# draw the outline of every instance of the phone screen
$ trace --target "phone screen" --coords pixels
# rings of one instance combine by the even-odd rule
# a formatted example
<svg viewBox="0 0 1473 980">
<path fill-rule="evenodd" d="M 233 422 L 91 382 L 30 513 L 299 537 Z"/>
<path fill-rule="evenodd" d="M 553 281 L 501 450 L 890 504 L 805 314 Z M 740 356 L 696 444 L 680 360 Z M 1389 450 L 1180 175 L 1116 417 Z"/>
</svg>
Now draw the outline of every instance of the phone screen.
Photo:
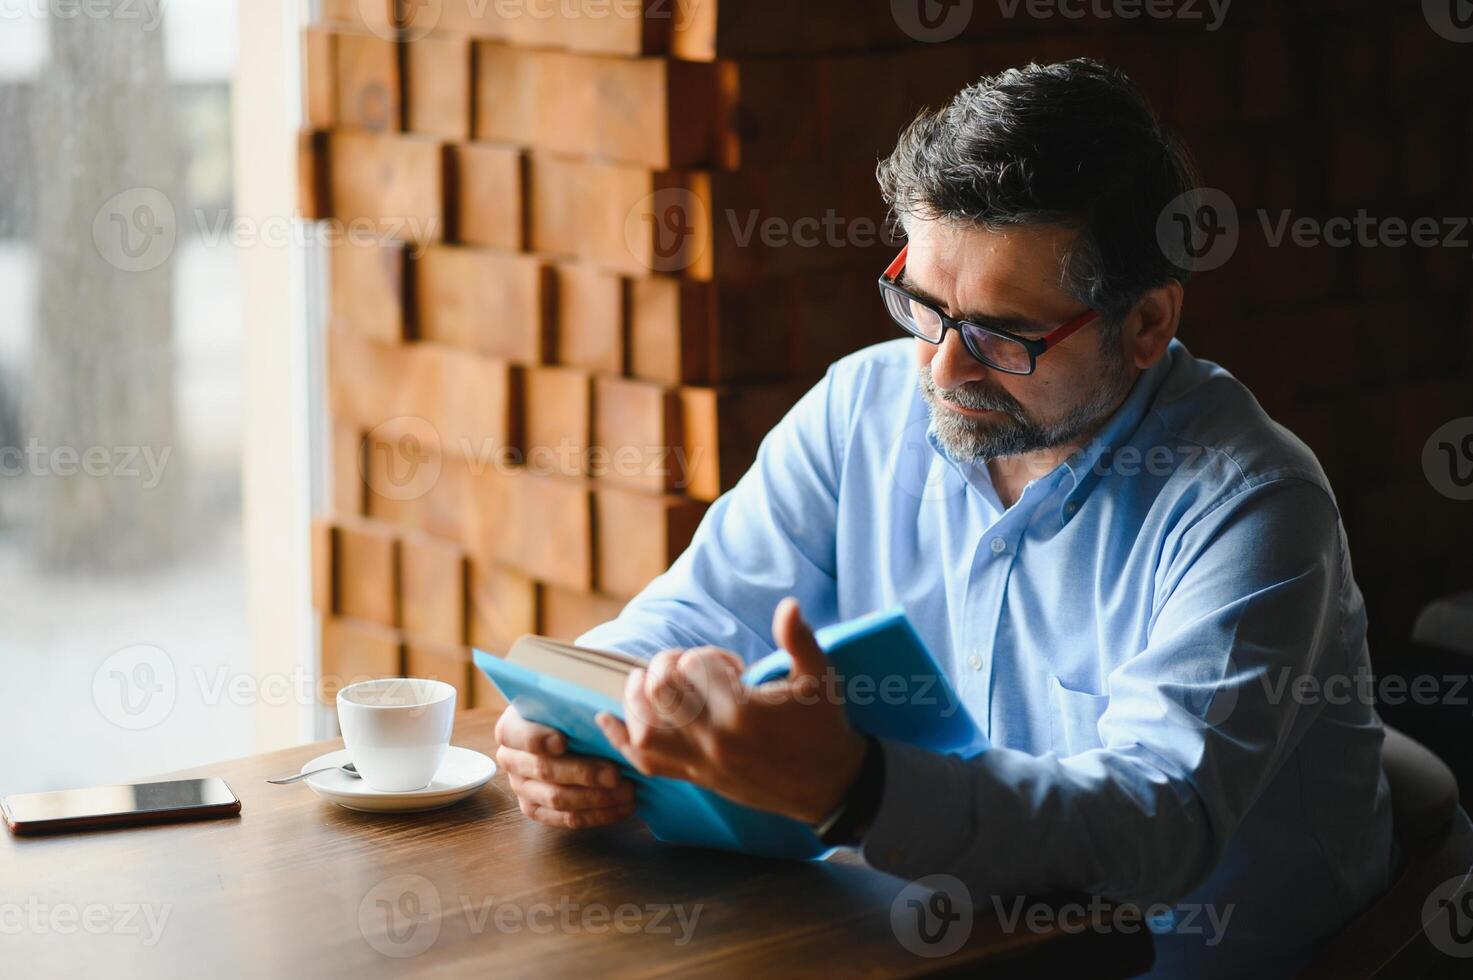
<svg viewBox="0 0 1473 980">
<path fill-rule="evenodd" d="M 15 827 L 28 824 L 59 824 L 113 817 L 140 816 L 150 814 L 166 815 L 172 811 L 197 811 L 215 808 L 228 809 L 238 806 L 237 797 L 224 781 L 217 778 L 207 778 L 12 795 L 0 800 L 7 823 Z"/>
</svg>

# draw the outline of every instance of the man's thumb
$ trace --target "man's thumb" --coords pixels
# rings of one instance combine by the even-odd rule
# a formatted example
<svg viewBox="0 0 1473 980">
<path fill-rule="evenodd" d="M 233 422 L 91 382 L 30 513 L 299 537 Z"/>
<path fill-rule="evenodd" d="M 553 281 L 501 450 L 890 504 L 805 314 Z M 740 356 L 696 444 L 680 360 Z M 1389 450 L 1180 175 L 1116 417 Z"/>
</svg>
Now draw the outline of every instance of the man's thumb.
<svg viewBox="0 0 1473 980">
<path fill-rule="evenodd" d="M 827 668 L 827 661 L 814 636 L 813 632 L 802 617 L 799 603 L 796 598 L 789 597 L 782 600 L 775 611 L 773 623 L 773 636 L 778 647 L 787 651 L 794 660 L 791 678 L 808 677 L 820 678 Z"/>
</svg>

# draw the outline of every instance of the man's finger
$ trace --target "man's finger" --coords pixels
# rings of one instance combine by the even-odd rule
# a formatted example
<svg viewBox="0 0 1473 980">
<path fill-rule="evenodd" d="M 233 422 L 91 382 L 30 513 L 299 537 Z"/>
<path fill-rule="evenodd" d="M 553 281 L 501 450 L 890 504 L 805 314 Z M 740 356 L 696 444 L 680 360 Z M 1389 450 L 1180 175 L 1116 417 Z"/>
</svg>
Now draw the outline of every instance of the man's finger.
<svg viewBox="0 0 1473 980">
<path fill-rule="evenodd" d="M 648 776 L 667 776 L 673 778 L 684 778 L 687 774 L 687 767 L 677 759 L 653 744 L 641 745 L 623 721 L 607 713 L 599 713 L 595 719 L 609 742 L 642 774 Z M 639 726 L 644 731 L 650 731 L 650 735 L 658 737 L 661 733 Z M 641 725 L 636 721 L 631 724 Z"/>
<path fill-rule="evenodd" d="M 649 660 L 646 668 L 647 684 L 657 686 L 670 681 L 675 670 L 683 655 L 683 651 L 678 649 L 670 649 L 658 653 Z"/>
<path fill-rule="evenodd" d="M 556 784 L 521 777 L 513 774 L 508 777 L 513 790 L 519 798 L 541 806 L 563 811 L 616 808 L 631 803 L 634 798 L 633 784 L 625 780 L 617 788 L 590 787 Z"/>
<path fill-rule="evenodd" d="M 773 636 L 778 647 L 786 651 L 792 656 L 794 664 L 791 678 L 802 677 L 821 678 L 828 667 L 828 661 L 816 641 L 813 632 L 801 615 L 801 610 L 797 599 L 789 596 L 779 603 L 774 615 L 773 626 Z"/>
<path fill-rule="evenodd" d="M 562 755 L 566 750 L 566 737 L 556 730 L 527 720 L 518 713 L 514 706 L 510 706 L 503 713 L 497 724 L 495 734 L 499 744 L 515 749 L 552 755 Z"/>
<path fill-rule="evenodd" d="M 563 785 L 614 788 L 618 786 L 619 776 L 613 763 L 578 756 L 566 757 L 554 757 L 527 752 L 502 745 L 496 752 L 496 761 L 510 775 Z"/>
<path fill-rule="evenodd" d="M 548 826 L 569 829 L 585 829 L 613 824 L 633 816 L 635 809 L 633 803 L 614 807 L 568 812 L 528 803 L 523 805 L 523 811 L 529 818 Z"/>
<path fill-rule="evenodd" d="M 744 662 L 734 652 L 713 646 L 704 646 L 687 650 L 682 653 L 677 664 L 678 669 L 695 683 L 699 677 L 714 678 L 734 677 L 739 679 L 745 667 Z"/>
</svg>

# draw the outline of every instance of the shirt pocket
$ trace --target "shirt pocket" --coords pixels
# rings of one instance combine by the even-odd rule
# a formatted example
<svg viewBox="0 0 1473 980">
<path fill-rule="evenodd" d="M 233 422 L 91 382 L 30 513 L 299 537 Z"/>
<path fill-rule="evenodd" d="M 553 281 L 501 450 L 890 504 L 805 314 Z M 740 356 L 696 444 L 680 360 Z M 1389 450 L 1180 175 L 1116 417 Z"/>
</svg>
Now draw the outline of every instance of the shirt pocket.
<svg viewBox="0 0 1473 980">
<path fill-rule="evenodd" d="M 1056 675 L 1050 675 L 1048 679 L 1050 706 L 1050 739 L 1052 748 L 1059 756 L 1068 756 L 1103 747 L 1098 724 L 1109 703 L 1109 696 L 1073 690 L 1065 686 Z"/>
</svg>

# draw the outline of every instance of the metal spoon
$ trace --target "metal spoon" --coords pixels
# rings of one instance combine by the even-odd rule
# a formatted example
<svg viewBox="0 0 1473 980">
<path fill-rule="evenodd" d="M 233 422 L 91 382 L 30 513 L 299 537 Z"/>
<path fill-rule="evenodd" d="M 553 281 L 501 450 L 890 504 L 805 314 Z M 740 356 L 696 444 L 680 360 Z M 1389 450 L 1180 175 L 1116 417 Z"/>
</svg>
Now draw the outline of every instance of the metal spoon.
<svg viewBox="0 0 1473 980">
<path fill-rule="evenodd" d="M 318 774 L 339 769 L 354 778 L 362 778 L 352 762 L 339 766 L 330 766 L 286 777 L 268 779 L 267 783 L 282 785 L 295 783 Z"/>
</svg>

